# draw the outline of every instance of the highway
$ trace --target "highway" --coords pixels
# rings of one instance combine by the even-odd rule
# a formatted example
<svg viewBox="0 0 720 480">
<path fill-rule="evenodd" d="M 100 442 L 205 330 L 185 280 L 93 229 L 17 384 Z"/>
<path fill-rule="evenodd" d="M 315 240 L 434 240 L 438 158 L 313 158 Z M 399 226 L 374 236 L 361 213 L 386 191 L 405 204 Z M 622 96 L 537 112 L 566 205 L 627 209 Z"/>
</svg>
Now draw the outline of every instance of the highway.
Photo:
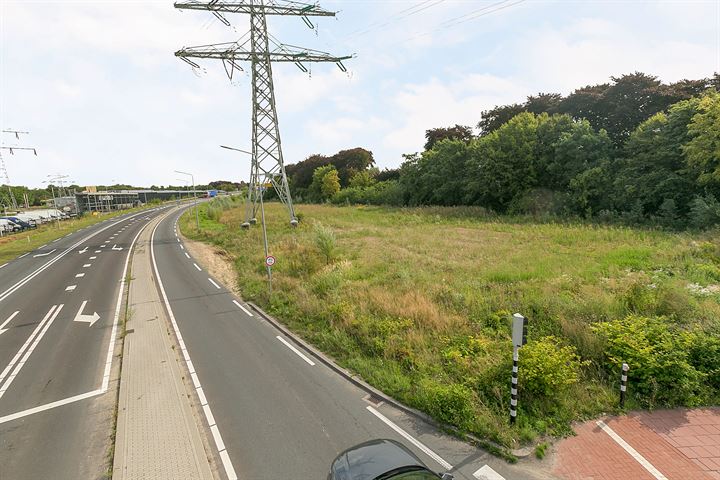
<svg viewBox="0 0 720 480">
<path fill-rule="evenodd" d="M 103 476 L 109 467 L 108 451 L 112 441 L 112 422 L 116 403 L 118 364 L 115 352 L 118 341 L 118 325 L 122 285 L 131 245 L 141 229 L 154 217 L 167 209 L 153 209 L 139 213 L 123 215 L 75 232 L 5 264 L 0 271 L 0 479 L 94 479 Z"/>
<path fill-rule="evenodd" d="M 451 471 L 457 478 L 476 479 L 477 470 L 490 468 L 510 479 L 538 478 L 510 468 L 502 461 L 438 431 L 432 427 L 389 406 L 369 399 L 367 394 L 305 351 L 225 289 L 194 260 L 184 247 L 177 230 L 177 220 L 181 212 L 175 212 L 159 223 L 152 236 L 152 254 L 163 295 L 175 321 L 174 330 L 182 341 L 183 352 L 191 363 L 194 387 L 201 392 L 197 401 L 205 408 L 204 425 L 210 438 L 215 439 L 215 454 L 220 455 L 226 477 L 255 480 L 288 478 L 303 479 L 326 479 L 332 459 L 343 450 L 363 441 L 379 438 L 392 438 L 406 445 L 436 471 Z"/>
</svg>

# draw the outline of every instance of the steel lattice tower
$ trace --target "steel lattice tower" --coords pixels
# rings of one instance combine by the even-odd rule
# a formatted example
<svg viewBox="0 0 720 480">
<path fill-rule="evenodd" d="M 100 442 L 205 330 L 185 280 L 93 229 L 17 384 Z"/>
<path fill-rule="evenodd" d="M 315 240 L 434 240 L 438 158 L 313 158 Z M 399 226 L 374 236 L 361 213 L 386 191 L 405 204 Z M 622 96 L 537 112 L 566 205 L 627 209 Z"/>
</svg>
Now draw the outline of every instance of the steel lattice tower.
<svg viewBox="0 0 720 480">
<path fill-rule="evenodd" d="M 300 16 L 308 27 L 314 28 L 308 16 L 335 16 L 335 12 L 324 10 L 317 6 L 295 2 L 278 2 L 271 0 L 222 1 L 213 0 L 207 3 L 192 1 L 173 4 L 177 9 L 208 10 L 227 26 L 231 25 L 221 13 L 244 13 L 250 16 L 250 30 L 249 40 L 230 43 L 184 48 L 174 54 L 195 68 L 200 67 L 189 58 L 208 58 L 222 60 L 227 75 L 231 80 L 235 69 L 242 70 L 238 62 L 251 62 L 252 100 L 252 158 L 246 217 L 243 227 L 247 227 L 256 221 L 256 215 L 265 185 L 272 184 L 280 200 L 287 206 L 291 225 L 297 225 L 283 159 L 273 83 L 272 62 L 293 62 L 304 72 L 308 71 L 303 62 L 335 62 L 342 71 L 347 71 L 341 62 L 353 56 L 333 56 L 327 53 L 303 48 L 293 47 L 273 41 L 267 31 L 266 15 L 289 15 Z"/>
</svg>

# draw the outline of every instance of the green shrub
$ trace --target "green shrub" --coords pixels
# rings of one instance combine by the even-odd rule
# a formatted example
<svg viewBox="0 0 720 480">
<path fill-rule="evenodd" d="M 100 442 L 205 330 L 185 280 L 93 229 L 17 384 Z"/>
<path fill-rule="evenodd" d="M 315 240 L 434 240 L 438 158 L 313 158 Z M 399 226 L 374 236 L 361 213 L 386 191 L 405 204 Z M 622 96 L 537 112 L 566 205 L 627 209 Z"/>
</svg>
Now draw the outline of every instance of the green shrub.
<svg viewBox="0 0 720 480">
<path fill-rule="evenodd" d="M 614 375 L 618 375 L 623 361 L 630 366 L 628 392 L 644 406 L 669 406 L 684 405 L 691 406 L 699 404 L 702 398 L 703 384 L 706 375 L 694 368 L 690 361 L 690 347 L 694 339 L 693 335 L 668 324 L 663 318 L 646 317 L 630 315 L 623 319 L 599 323 L 593 326 L 593 330 L 604 337 L 606 342 L 605 354 L 606 360 L 606 369 Z"/>
<path fill-rule="evenodd" d="M 563 345 L 553 336 L 548 336 L 538 340 L 528 342 L 521 350 L 521 358 L 519 372 L 519 388 L 535 396 L 544 397 L 549 397 L 560 394 L 570 386 L 578 381 L 580 373 L 580 368 L 583 364 L 577 354 L 575 347 Z"/>
<path fill-rule="evenodd" d="M 331 228 L 320 223 L 316 223 L 314 228 L 315 244 L 320 252 L 325 258 L 327 264 L 331 263 L 336 247 L 336 239 L 334 231 Z"/>
<path fill-rule="evenodd" d="M 211 205 L 207 207 L 206 212 L 208 218 L 216 222 L 219 222 L 222 215 L 222 210 Z"/>
<path fill-rule="evenodd" d="M 463 385 L 455 383 L 444 385 L 428 379 L 423 379 L 418 386 L 418 399 L 422 404 L 423 409 L 433 417 L 442 422 L 464 429 L 469 429 L 474 421 L 473 394 L 471 390 Z"/>
</svg>

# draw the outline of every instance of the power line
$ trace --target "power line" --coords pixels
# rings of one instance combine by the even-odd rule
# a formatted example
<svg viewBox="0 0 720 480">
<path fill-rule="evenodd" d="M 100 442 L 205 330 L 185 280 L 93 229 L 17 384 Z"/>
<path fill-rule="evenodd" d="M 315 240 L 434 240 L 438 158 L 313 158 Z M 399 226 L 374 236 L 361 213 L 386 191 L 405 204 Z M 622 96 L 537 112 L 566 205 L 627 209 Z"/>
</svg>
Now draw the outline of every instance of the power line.
<svg viewBox="0 0 720 480">
<path fill-rule="evenodd" d="M 446 1 L 447 0 L 426 0 L 406 9 L 400 11 L 390 17 L 381 23 L 372 24 L 368 27 L 356 31 L 349 34 L 344 38 L 349 38 L 364 35 L 378 29 L 389 25 L 397 21 L 411 16 L 426 10 Z"/>
</svg>

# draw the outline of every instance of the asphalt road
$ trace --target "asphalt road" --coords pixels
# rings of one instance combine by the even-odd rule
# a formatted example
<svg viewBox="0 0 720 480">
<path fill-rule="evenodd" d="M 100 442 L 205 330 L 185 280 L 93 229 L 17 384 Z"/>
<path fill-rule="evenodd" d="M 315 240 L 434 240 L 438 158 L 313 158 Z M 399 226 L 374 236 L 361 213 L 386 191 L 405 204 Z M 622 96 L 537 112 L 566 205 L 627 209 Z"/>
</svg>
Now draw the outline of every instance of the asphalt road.
<svg viewBox="0 0 720 480">
<path fill-rule="evenodd" d="M 225 456 L 224 473 L 246 480 L 325 479 L 332 461 L 341 451 L 363 441 L 379 438 L 392 438 L 405 444 L 435 471 L 451 471 L 456 477 L 471 480 L 482 477 L 472 475 L 482 468 L 494 470 L 507 480 L 538 478 L 440 432 L 432 427 L 385 404 L 378 405 L 366 399 L 367 394 L 301 349 L 266 321 L 251 313 L 247 306 L 207 274 L 185 250 L 177 233 L 177 222 L 180 212 L 175 212 L 159 223 L 153 237 L 153 254 L 157 271 L 181 340 L 181 348 L 187 353 L 195 387 L 201 387 L 202 394 L 199 403 L 205 403 L 212 413 L 201 416 L 209 438 L 214 438 L 215 455 Z"/>
<path fill-rule="evenodd" d="M 116 398 L 118 361 L 112 362 L 117 339 L 117 318 L 123 274 L 131 245 L 139 232 L 149 220 L 167 209 L 155 209 L 136 214 L 120 216 L 80 230 L 9 262 L 0 268 L 0 479 L 96 479 L 106 474 Z"/>
</svg>

